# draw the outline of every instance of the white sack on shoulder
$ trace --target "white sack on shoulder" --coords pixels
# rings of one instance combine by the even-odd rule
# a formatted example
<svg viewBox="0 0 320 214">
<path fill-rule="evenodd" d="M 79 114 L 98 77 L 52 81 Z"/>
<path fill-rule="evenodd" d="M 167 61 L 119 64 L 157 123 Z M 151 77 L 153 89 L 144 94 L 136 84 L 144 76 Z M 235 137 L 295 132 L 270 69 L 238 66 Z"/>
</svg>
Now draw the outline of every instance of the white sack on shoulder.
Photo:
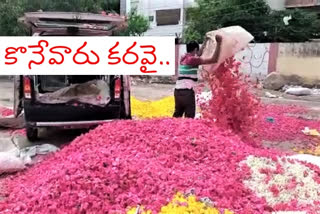
<svg viewBox="0 0 320 214">
<path fill-rule="evenodd" d="M 202 66 L 207 71 L 214 70 L 222 63 L 227 59 L 233 56 L 240 51 L 247 47 L 247 45 L 255 38 L 251 34 L 241 27 L 239 26 L 232 26 L 230 27 L 222 28 L 217 30 L 208 32 L 206 36 L 208 40 L 204 49 L 203 56 L 206 57 L 211 57 L 215 51 L 217 45 L 216 36 L 219 35 L 222 37 L 222 41 L 221 46 L 218 62 L 214 64 Z"/>
</svg>

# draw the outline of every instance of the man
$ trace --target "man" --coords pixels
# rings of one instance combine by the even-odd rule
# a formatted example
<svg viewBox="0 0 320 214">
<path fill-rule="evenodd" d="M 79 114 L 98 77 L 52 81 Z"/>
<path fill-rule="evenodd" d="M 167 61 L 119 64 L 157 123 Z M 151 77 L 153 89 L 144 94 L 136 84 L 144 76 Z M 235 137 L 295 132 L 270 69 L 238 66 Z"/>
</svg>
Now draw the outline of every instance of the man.
<svg viewBox="0 0 320 214">
<path fill-rule="evenodd" d="M 187 44 L 187 53 L 181 58 L 179 67 L 178 76 L 174 93 L 175 101 L 175 111 L 173 117 L 177 118 L 185 116 L 187 118 L 194 118 L 196 113 L 196 106 L 195 93 L 193 89 L 196 84 L 198 80 L 198 71 L 199 65 L 209 64 L 213 64 L 218 62 L 222 38 L 221 36 L 217 35 L 216 38 L 217 43 L 217 47 L 212 57 L 208 58 L 201 56 L 207 39 L 199 51 L 199 44 L 193 41 Z"/>
</svg>

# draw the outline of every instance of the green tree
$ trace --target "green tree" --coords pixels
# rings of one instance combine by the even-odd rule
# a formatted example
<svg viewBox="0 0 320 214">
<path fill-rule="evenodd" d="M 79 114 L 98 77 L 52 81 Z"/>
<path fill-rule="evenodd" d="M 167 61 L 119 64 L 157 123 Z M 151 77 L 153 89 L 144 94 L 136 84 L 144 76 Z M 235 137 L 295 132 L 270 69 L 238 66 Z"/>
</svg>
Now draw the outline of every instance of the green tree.
<svg viewBox="0 0 320 214">
<path fill-rule="evenodd" d="M 267 32 L 267 38 L 269 41 L 282 42 L 303 42 L 307 41 L 311 38 L 317 38 L 318 36 L 320 24 L 318 18 L 317 14 L 296 9 L 296 10 L 277 11 L 273 11 L 270 15 L 270 20 L 269 18 L 270 23 L 268 24 L 269 28 Z M 284 17 L 291 17 L 291 19 L 285 24 Z"/>
<path fill-rule="evenodd" d="M 24 35 L 25 33 L 23 29 L 24 28 L 19 27 L 17 19 L 22 13 L 23 15 L 23 8 L 20 1 L 18 0 L 14 0 L 8 1 L 0 0 L 0 36 L 1 36 Z"/>
<path fill-rule="evenodd" d="M 106 8 L 105 1 L 103 0 L 22 0 L 23 2 L 24 11 L 27 12 L 40 10 L 40 9 L 44 11 L 59 11 L 78 12 L 91 12 L 95 13 L 100 11 Z M 116 1 L 119 2 L 119 0 Z"/>
<path fill-rule="evenodd" d="M 186 41 L 195 40 L 201 42 L 206 32 L 220 28 L 235 25 L 240 25 L 255 36 L 255 41 L 259 42 L 282 41 L 305 41 L 312 37 L 315 28 L 310 26 L 317 26 L 317 21 L 314 14 L 303 12 L 299 10 L 291 11 L 279 11 L 281 12 L 272 11 L 265 1 L 266 0 L 226 0 L 222 1 L 218 0 L 197 0 L 198 7 L 189 9 L 187 13 L 188 26 L 184 33 Z M 291 14 L 293 18 L 291 25 L 285 25 L 282 18 Z M 296 33 L 298 32 L 306 32 L 304 33 Z"/>
<path fill-rule="evenodd" d="M 141 15 L 137 14 L 136 10 L 134 10 L 129 14 L 128 23 L 128 27 L 125 31 L 120 34 L 123 36 L 140 36 L 149 29 L 149 19 Z"/>
<path fill-rule="evenodd" d="M 193 8 L 188 11 L 188 27 L 185 32 L 185 39 L 188 40 L 195 39 L 201 41 L 206 32 L 223 27 L 235 25 L 239 25 L 251 32 L 257 37 L 261 37 L 265 28 L 261 23 L 265 22 L 270 11 L 269 7 L 264 0 L 226 0 L 222 1 L 218 0 L 197 0 L 198 7 Z M 202 23 L 206 23 L 205 25 Z"/>
<path fill-rule="evenodd" d="M 115 12 L 119 14 L 120 12 L 120 1 L 118 0 L 104 0 L 101 5 L 103 10 L 106 11 Z"/>
</svg>

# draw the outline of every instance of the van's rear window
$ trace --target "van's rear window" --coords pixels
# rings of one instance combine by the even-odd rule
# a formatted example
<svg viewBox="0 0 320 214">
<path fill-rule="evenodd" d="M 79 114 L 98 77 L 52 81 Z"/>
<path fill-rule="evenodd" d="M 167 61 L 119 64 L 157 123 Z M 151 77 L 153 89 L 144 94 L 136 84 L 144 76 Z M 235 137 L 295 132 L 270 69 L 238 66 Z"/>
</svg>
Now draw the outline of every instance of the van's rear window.
<svg viewBox="0 0 320 214">
<path fill-rule="evenodd" d="M 89 75 L 68 75 L 70 76 L 64 75 L 40 75 L 42 76 L 38 76 L 38 79 L 37 83 L 39 87 L 40 92 L 44 93 L 47 92 L 53 92 L 58 90 L 62 88 L 70 86 L 72 84 L 79 84 L 87 82 L 93 80 L 102 79 L 109 83 L 110 79 L 110 76 Z"/>
</svg>

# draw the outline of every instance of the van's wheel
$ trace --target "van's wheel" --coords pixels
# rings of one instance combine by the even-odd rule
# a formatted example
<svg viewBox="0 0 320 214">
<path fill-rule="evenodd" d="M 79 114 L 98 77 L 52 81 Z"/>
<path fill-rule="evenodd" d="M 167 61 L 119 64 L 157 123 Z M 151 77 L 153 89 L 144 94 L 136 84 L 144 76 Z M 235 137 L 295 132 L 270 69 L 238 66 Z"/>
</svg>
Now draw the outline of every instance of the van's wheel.
<svg viewBox="0 0 320 214">
<path fill-rule="evenodd" d="M 38 129 L 36 128 L 31 127 L 27 127 L 26 131 L 27 133 L 27 138 L 30 142 L 34 142 L 34 141 L 38 140 Z"/>
</svg>

